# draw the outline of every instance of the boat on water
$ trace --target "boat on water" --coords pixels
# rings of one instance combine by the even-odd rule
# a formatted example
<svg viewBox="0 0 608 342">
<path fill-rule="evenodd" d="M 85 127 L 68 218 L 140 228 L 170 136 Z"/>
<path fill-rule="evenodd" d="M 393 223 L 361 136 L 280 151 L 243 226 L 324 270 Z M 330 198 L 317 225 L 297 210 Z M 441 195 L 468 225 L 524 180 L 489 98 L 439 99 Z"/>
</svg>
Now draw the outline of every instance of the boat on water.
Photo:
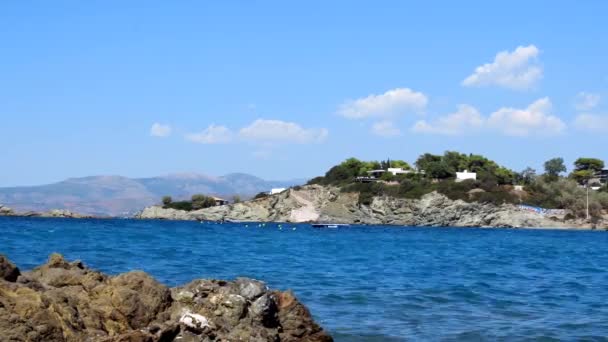
<svg viewBox="0 0 608 342">
<path fill-rule="evenodd" d="M 335 229 L 340 228 L 347 227 L 351 226 L 349 224 L 345 224 L 327 223 L 316 223 L 312 224 L 313 229 L 314 228 L 324 228 Z"/>
</svg>

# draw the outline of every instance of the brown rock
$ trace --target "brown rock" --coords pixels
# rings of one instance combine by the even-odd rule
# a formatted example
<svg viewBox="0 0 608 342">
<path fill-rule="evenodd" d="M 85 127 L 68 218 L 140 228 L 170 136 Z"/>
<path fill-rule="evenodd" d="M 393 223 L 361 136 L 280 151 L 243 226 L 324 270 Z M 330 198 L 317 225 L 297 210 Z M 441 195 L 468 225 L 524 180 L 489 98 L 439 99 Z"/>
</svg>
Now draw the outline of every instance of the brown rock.
<svg viewBox="0 0 608 342">
<path fill-rule="evenodd" d="M 15 282 L 20 274 L 20 272 L 18 268 L 3 255 L 0 254 L 0 279 L 3 279 L 10 282 Z"/>
<path fill-rule="evenodd" d="M 155 342 L 182 341 L 332 341 L 331 337 L 322 330 L 312 319 L 308 311 L 291 293 L 269 292 L 263 283 L 255 280 L 242 278 L 234 282 L 211 280 L 196 280 L 182 287 L 170 289 L 140 270 L 111 277 L 87 268 L 80 262 L 67 262 L 60 254 L 52 254 L 47 263 L 19 277 L 17 282 L 0 281 L 0 339 L 10 341 L 86 341 Z M 5 271 L 14 266 L 5 257 L 0 257 L 0 264 Z"/>
</svg>

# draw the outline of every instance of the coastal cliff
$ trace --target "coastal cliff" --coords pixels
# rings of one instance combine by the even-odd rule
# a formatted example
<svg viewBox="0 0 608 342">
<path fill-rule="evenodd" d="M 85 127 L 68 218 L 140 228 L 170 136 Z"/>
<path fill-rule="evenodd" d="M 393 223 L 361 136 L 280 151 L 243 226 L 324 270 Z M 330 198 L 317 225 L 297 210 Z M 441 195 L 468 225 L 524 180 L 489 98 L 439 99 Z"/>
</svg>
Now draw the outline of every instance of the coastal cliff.
<svg viewBox="0 0 608 342">
<path fill-rule="evenodd" d="M 460 200 L 452 200 L 445 196 L 436 192 L 429 193 L 418 199 L 407 199 L 384 196 L 374 197 L 370 205 L 359 205 L 358 193 L 341 192 L 338 187 L 315 185 L 310 185 L 294 189 L 290 189 L 282 193 L 264 198 L 245 202 L 208 208 L 189 212 L 156 206 L 146 208 L 135 217 L 143 219 L 254 221 L 299 222 L 326 222 L 360 224 L 380 224 L 418 226 L 496 227 L 523 227 L 538 228 L 549 227 L 553 228 L 578 227 L 584 228 L 585 225 L 575 222 L 565 222 L 560 219 L 521 210 L 512 204 L 495 205 L 490 203 L 468 202 Z"/>
<path fill-rule="evenodd" d="M 298 301 L 292 293 L 269 290 L 263 282 L 246 278 L 238 278 L 234 281 L 210 280 L 196 280 L 184 286 L 169 288 L 159 283 L 144 272 L 136 271 L 113 276 L 109 276 L 87 268 L 80 261 L 68 262 L 59 254 L 52 254 L 47 263 L 29 272 L 22 272 L 4 256 L 0 255 L 0 335 L 4 341 L 117 341 L 128 342 L 209 341 L 290 341 L 329 342 L 333 339 L 315 323 L 306 307 Z"/>
</svg>

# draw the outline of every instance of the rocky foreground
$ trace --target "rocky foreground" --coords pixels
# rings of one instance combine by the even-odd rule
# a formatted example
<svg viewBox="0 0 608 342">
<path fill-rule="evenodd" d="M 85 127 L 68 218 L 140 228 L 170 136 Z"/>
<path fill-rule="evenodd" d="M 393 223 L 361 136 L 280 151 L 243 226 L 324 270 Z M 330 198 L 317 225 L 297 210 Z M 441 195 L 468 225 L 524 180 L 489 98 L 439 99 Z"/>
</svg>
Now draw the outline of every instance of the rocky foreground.
<svg viewBox="0 0 608 342">
<path fill-rule="evenodd" d="M 559 217 L 550 217 L 522 210 L 511 204 L 496 205 L 487 203 L 467 202 L 460 200 L 451 200 L 445 196 L 436 192 L 428 194 L 419 199 L 409 199 L 386 197 L 375 197 L 369 206 L 358 204 L 358 193 L 342 193 L 339 188 L 311 185 L 288 191 L 262 199 L 188 212 L 155 206 L 144 209 L 137 217 L 147 219 L 253 221 L 300 222 L 331 222 L 335 223 L 422 226 L 487 227 L 569 228 L 592 228 L 590 225 L 574 221 L 565 221 Z"/>
<path fill-rule="evenodd" d="M 232 282 L 216 280 L 196 280 L 182 287 L 169 288 L 159 283 L 144 272 L 136 271 L 114 276 L 109 276 L 87 268 L 80 261 L 68 262 L 59 254 L 52 254 L 47 263 L 29 272 L 23 272 L 0 254 L 0 341 L 108 341 L 138 342 L 193 341 L 332 341 L 331 337 L 313 321 L 309 312 L 290 292 L 271 291 L 262 282 L 241 277 Z"/>
</svg>

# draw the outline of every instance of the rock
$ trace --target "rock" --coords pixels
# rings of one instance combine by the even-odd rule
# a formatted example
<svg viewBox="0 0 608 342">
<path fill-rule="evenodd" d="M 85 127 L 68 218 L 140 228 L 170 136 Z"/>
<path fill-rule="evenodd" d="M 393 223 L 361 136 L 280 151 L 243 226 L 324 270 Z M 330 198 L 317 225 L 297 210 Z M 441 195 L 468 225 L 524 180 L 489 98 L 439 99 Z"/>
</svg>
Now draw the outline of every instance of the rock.
<svg viewBox="0 0 608 342">
<path fill-rule="evenodd" d="M 158 206 L 146 207 L 142 212 L 135 215 L 135 218 L 144 219 L 155 219 L 178 220 L 191 220 L 195 219 L 190 215 L 190 213 L 182 210 L 178 210 L 170 208 L 165 208 Z"/>
<path fill-rule="evenodd" d="M 58 218 L 77 218 L 81 219 L 86 218 L 93 218 L 93 216 L 89 215 L 84 215 L 73 212 L 68 210 L 60 209 L 54 209 L 47 212 L 43 212 L 35 216 L 43 217 Z"/>
<path fill-rule="evenodd" d="M 14 216 L 15 214 L 15 213 L 11 208 L 4 206 L 0 204 L 0 216 Z"/>
<path fill-rule="evenodd" d="M 252 300 L 264 294 L 267 290 L 267 286 L 262 282 L 253 279 L 245 278 L 237 278 L 235 282 L 238 287 L 239 294 L 249 300 Z"/>
<path fill-rule="evenodd" d="M 189 312 L 185 312 L 179 320 L 179 324 L 180 323 L 186 326 L 186 328 L 196 333 L 203 333 L 205 329 L 209 329 L 210 327 L 209 323 L 206 317 L 201 315 Z"/>
<path fill-rule="evenodd" d="M 3 255 L 0 254 L 0 279 L 3 279 L 10 282 L 15 282 L 19 276 L 20 272 L 18 268 Z"/>
<path fill-rule="evenodd" d="M 137 217 L 152 219 L 250 221 L 303 222 L 323 222 L 369 224 L 382 224 L 416 226 L 502 227 L 548 227 L 552 228 L 582 226 L 574 222 L 565 223 L 547 218 L 537 214 L 523 211 L 511 204 L 499 205 L 451 200 L 445 196 L 436 192 L 429 193 L 418 199 L 393 198 L 384 196 L 374 198 L 369 206 L 358 205 L 358 193 L 344 193 L 337 187 L 314 185 L 309 185 L 294 189 L 290 189 L 282 193 L 251 201 L 234 204 L 208 208 L 190 212 L 152 207 L 144 209 Z"/>
<path fill-rule="evenodd" d="M 275 291 L 270 292 L 263 282 L 246 278 L 240 278 L 233 282 L 218 280 L 196 280 L 183 286 L 170 289 L 155 280 L 144 272 L 135 271 L 113 276 L 108 276 L 88 268 L 78 261 L 68 262 L 60 254 L 52 254 L 47 263 L 15 277 L 16 267 L 4 257 L 0 255 L 0 275 L 5 279 L 0 281 L 0 335 L 2 340 L 15 341 L 109 341 L 140 342 L 195 341 L 332 341 L 331 337 L 313 321 L 308 311 L 292 294 Z M 8 282 L 5 274 L 10 274 Z"/>
</svg>

